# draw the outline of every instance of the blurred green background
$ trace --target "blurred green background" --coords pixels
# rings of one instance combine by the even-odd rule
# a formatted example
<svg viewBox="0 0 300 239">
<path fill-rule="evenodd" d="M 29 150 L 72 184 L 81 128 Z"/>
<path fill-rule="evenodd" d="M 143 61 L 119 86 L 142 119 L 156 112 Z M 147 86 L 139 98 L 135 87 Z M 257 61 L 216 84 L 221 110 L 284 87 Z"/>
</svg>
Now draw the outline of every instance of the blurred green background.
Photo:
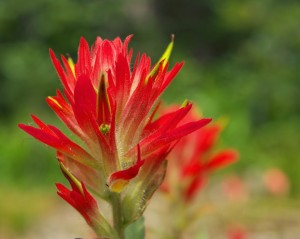
<svg viewBox="0 0 300 239">
<path fill-rule="evenodd" d="M 36 114 L 49 123 L 54 124 L 58 122 L 44 100 L 46 96 L 55 94 L 55 89 L 61 87 L 57 76 L 48 56 L 48 49 L 52 48 L 58 54 L 69 54 L 75 59 L 80 36 L 84 36 L 91 44 L 97 36 L 112 39 L 119 35 L 123 40 L 128 34 L 135 34 L 131 44 L 135 55 L 138 51 L 145 52 L 156 61 L 169 42 L 171 33 L 175 33 L 175 46 L 171 63 L 184 60 L 185 66 L 165 94 L 164 99 L 170 103 L 181 103 L 186 97 L 200 106 L 204 116 L 217 119 L 226 116 L 230 121 L 222 136 L 222 145 L 234 147 L 240 151 L 240 162 L 225 171 L 242 173 L 250 170 L 263 169 L 273 166 L 280 167 L 288 176 L 291 181 L 291 191 L 288 197 L 297 199 L 300 195 L 300 103 L 299 99 L 300 91 L 300 2 L 291 0 L 282 1 L 278 0 L 192 0 L 188 1 L 176 0 L 84 0 L 32 0 L 28 1 L 14 0 L 0 0 L 0 211 L 0 231 L 23 233 L 31 223 L 27 218 L 35 218 L 52 202 L 47 202 L 49 195 L 55 195 L 54 183 L 62 180 L 55 158 L 54 150 L 40 144 L 17 128 L 17 123 L 31 123 L 30 113 Z M 23 205 L 35 204 L 35 210 L 30 210 Z"/>
</svg>

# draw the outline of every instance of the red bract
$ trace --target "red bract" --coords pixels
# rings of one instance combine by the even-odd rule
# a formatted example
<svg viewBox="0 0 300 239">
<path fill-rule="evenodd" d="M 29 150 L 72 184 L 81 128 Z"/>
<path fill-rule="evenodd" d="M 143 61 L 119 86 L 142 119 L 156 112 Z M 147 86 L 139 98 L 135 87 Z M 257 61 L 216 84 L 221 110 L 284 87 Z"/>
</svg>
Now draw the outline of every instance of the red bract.
<svg viewBox="0 0 300 239">
<path fill-rule="evenodd" d="M 62 165 L 62 171 L 64 175 L 68 180 L 72 188 L 72 190 L 70 190 L 63 185 L 58 183 L 56 184 L 58 191 L 58 195 L 68 202 L 71 205 L 83 216 L 89 225 L 93 226 L 95 219 L 93 218 L 97 218 L 98 210 L 98 206 L 96 201 L 93 197 L 87 190 L 83 182 L 79 182 L 67 172 L 67 171 Z"/>
<path fill-rule="evenodd" d="M 213 124 L 199 130 L 181 139 L 171 152 L 168 157 L 169 160 L 168 171 L 166 178 L 161 188 L 164 191 L 177 195 L 181 195 L 186 200 L 191 200 L 204 185 L 208 174 L 212 171 L 225 166 L 237 160 L 238 154 L 234 149 L 226 149 L 215 152 L 215 146 L 222 127 L 217 124 Z M 190 114 L 187 118 L 188 122 L 194 120 L 196 117 Z"/>
<path fill-rule="evenodd" d="M 138 54 L 131 70 L 132 49 L 128 51 L 129 35 L 123 43 L 119 37 L 112 41 L 102 40 L 99 36 L 91 48 L 83 37 L 80 41 L 77 64 L 73 64 L 72 60 L 61 56 L 62 65 L 51 49 L 50 54 L 52 61 L 64 87 L 63 93 L 58 90 L 55 96 L 47 97 L 47 103 L 71 131 L 83 141 L 84 145 L 80 146 L 69 139 L 56 127 L 45 124 L 34 116 L 33 118 L 38 128 L 22 124 L 18 126 L 37 139 L 57 150 L 59 161 L 77 178 L 105 199 L 109 198 L 110 191 L 124 193 L 123 199 L 126 210 L 125 220 L 131 220 L 143 211 L 147 201 L 160 184 L 165 171 L 164 162 L 167 155 L 177 140 L 209 123 L 210 119 L 202 119 L 178 125 L 191 108 L 191 104 L 187 103 L 182 107 L 153 121 L 153 116 L 156 110 L 159 98 L 180 70 L 184 63 L 176 63 L 172 69 L 168 70 L 168 61 L 173 45 L 172 41 L 159 61 L 151 68 L 150 58 L 144 54 Z M 132 204 L 139 205 L 138 211 L 130 210 Z"/>
<path fill-rule="evenodd" d="M 61 163 L 60 165 L 61 169 L 64 175 L 69 182 L 72 189 L 70 190 L 63 185 L 58 183 L 56 185 L 58 190 L 57 194 L 75 208 L 84 218 L 90 227 L 91 225 L 95 232 L 101 235 L 111 235 L 113 232 L 112 228 L 101 214 L 98 209 L 97 201 L 95 199 L 88 191 L 85 186 L 83 182 L 79 182 Z"/>
</svg>

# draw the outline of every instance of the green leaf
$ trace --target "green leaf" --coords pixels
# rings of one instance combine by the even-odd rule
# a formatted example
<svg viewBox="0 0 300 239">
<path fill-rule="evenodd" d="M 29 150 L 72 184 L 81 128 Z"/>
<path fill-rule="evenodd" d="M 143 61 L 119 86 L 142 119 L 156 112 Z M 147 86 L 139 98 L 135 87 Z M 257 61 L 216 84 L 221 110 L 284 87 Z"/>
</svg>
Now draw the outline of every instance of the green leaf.
<svg viewBox="0 0 300 239">
<path fill-rule="evenodd" d="M 144 217 L 141 217 L 141 218 L 128 226 L 125 231 L 125 238 L 128 239 L 144 239 L 145 237 L 145 230 L 144 221 Z"/>
</svg>

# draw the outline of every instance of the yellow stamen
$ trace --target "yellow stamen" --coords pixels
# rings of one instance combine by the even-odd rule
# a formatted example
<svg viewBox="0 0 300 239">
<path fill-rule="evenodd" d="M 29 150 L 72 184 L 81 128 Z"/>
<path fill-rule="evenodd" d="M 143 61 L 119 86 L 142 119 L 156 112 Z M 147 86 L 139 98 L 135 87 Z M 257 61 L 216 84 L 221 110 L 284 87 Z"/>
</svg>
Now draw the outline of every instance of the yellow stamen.
<svg viewBox="0 0 300 239">
<path fill-rule="evenodd" d="M 100 132 L 105 135 L 109 132 L 110 128 L 110 125 L 106 124 L 101 124 L 99 128 Z"/>
<path fill-rule="evenodd" d="M 186 98 L 182 104 L 181 103 L 181 108 L 185 108 L 186 106 L 190 104 L 190 101 L 187 99 Z"/>
</svg>

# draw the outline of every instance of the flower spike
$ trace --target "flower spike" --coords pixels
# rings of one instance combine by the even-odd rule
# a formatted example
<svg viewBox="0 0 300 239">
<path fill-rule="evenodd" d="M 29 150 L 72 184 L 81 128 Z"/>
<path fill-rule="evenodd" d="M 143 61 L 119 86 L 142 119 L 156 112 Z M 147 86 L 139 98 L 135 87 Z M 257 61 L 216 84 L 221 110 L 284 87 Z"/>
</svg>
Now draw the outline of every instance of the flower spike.
<svg viewBox="0 0 300 239">
<path fill-rule="evenodd" d="M 52 50 L 49 51 L 51 60 L 63 86 L 63 90 L 57 90 L 56 95 L 47 98 L 47 103 L 61 120 L 79 140 L 74 141 L 70 139 L 59 129 L 51 125 L 46 124 L 33 115 L 36 126 L 20 124 L 20 128 L 35 138 L 55 149 L 64 174 L 71 183 L 71 191 L 58 183 L 59 194 L 82 214 L 90 225 L 94 225 L 94 217 L 98 220 L 99 214 L 95 212 L 98 207 L 87 188 L 104 200 L 112 204 L 117 200 L 121 206 L 122 222 L 130 223 L 139 218 L 145 209 L 148 202 L 163 180 L 166 170 L 166 157 L 178 141 L 183 137 L 207 125 L 212 120 L 203 118 L 182 122 L 192 107 L 191 103 L 187 101 L 181 106 L 166 114 L 158 114 L 160 97 L 179 72 L 184 63 L 176 63 L 173 67 L 169 67 L 169 60 L 174 44 L 174 35 L 165 51 L 155 65 L 151 67 L 151 59 L 145 54 L 138 54 L 132 65 L 132 49 L 127 48 L 132 36 L 128 36 L 123 42 L 119 37 L 109 40 L 98 37 L 92 46 L 82 37 L 79 44 L 77 61 L 73 62 L 71 58 L 63 56 L 59 60 Z M 215 159 L 217 164 L 223 160 Z"/>
</svg>

